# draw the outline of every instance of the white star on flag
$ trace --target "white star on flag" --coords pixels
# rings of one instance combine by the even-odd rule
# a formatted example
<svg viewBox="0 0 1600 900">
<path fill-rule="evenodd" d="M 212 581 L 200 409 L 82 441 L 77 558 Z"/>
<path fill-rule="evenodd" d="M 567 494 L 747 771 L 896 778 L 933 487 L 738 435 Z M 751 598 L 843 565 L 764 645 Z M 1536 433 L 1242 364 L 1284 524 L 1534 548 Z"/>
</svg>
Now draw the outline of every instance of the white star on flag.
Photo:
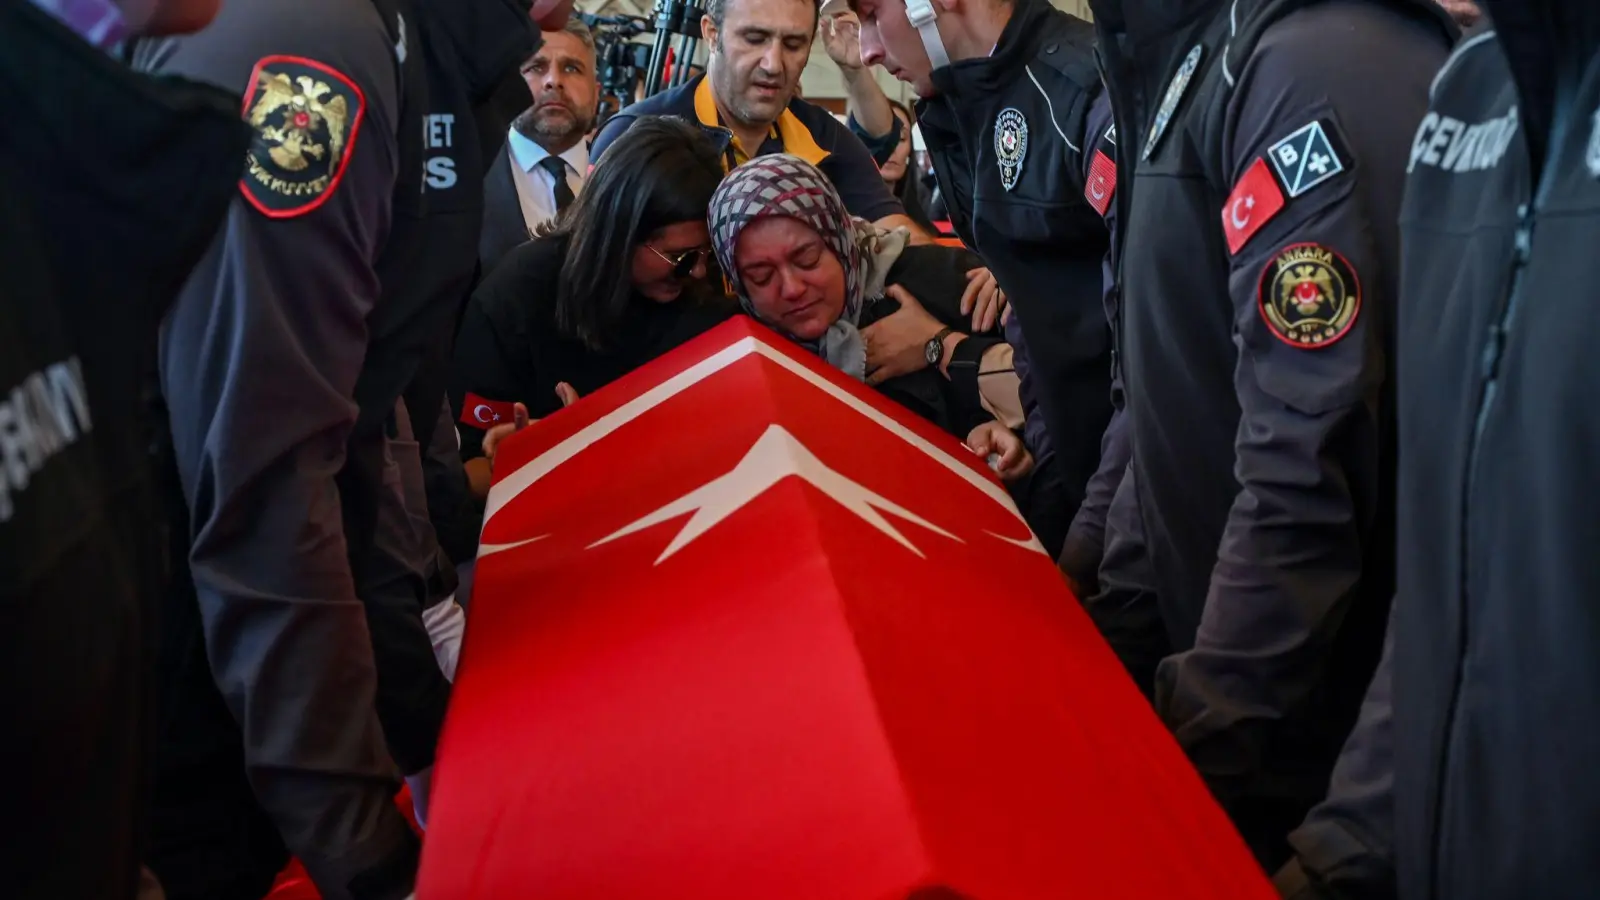
<svg viewBox="0 0 1600 900">
<path fill-rule="evenodd" d="M 802 478 L 919 557 L 925 555 L 878 512 L 882 510 L 959 543 L 961 539 L 828 467 L 794 436 L 781 426 L 771 424 L 734 469 L 589 546 L 596 547 L 689 513 L 694 513 L 655 562 L 662 562 L 788 476 Z"/>
</svg>

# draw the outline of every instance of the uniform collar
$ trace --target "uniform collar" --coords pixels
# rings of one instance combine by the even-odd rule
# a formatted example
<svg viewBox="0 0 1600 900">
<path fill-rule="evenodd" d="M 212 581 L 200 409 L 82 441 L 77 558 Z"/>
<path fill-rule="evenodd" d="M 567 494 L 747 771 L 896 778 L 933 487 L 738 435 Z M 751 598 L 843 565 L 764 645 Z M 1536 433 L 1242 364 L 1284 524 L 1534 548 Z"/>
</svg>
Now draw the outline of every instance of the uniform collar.
<svg viewBox="0 0 1600 900">
<path fill-rule="evenodd" d="M 545 159 L 552 155 L 542 146 L 512 127 L 508 130 L 507 145 L 513 161 L 525 172 L 531 173 Z M 587 144 L 581 140 L 558 156 L 579 174 L 587 172 L 589 163 Z"/>
<path fill-rule="evenodd" d="M 1233 6 L 1231 0 L 1089 0 L 1097 29 L 1104 35 L 1114 35 L 1124 40 L 1139 57 L 1140 64 L 1146 63 L 1145 54 L 1169 43 L 1175 35 L 1189 32 L 1193 24 L 1202 19 L 1209 19 Z M 1241 0 L 1241 4 L 1253 7 L 1260 4 L 1254 0 Z"/>
<path fill-rule="evenodd" d="M 803 100 L 793 99 L 770 129 L 768 141 L 778 140 L 782 152 L 797 156 L 816 166 L 831 154 L 819 146 L 810 130 L 794 113 L 794 107 Z M 725 129 L 715 103 L 709 79 L 703 74 L 698 77 L 693 89 L 694 107 L 697 120 L 703 127 Z M 735 164 L 747 161 L 751 156 L 739 143 L 737 137 L 732 137 L 729 145 Z M 755 155 L 762 155 L 762 148 L 756 148 Z"/>
<path fill-rule="evenodd" d="M 1008 85 L 1035 55 L 1053 8 L 1044 0 L 1015 0 L 1011 16 L 1003 29 L 996 45 L 986 57 L 957 60 L 932 72 L 929 77 L 938 95 L 976 94 L 992 92 Z"/>
</svg>

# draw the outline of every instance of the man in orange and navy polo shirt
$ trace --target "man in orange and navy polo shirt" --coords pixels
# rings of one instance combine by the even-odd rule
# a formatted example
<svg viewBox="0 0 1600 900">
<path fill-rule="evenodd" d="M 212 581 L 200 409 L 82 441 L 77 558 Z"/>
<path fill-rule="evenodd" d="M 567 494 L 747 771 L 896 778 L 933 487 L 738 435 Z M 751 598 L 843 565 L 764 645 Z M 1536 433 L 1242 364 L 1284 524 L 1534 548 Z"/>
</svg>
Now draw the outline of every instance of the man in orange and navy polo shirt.
<svg viewBox="0 0 1600 900">
<path fill-rule="evenodd" d="M 702 22 L 703 37 L 710 49 L 706 73 L 679 87 L 652 96 L 614 115 L 594 141 L 589 158 L 601 161 L 605 148 L 641 116 L 674 115 L 694 119 L 725 136 L 724 166 L 727 170 L 755 156 L 781 152 L 795 155 L 814 163 L 833 183 L 851 214 L 889 228 L 904 226 L 926 239 L 884 183 L 866 146 L 827 111 L 796 97 L 798 84 L 810 54 L 818 19 L 818 6 L 811 0 L 709 0 Z"/>
</svg>

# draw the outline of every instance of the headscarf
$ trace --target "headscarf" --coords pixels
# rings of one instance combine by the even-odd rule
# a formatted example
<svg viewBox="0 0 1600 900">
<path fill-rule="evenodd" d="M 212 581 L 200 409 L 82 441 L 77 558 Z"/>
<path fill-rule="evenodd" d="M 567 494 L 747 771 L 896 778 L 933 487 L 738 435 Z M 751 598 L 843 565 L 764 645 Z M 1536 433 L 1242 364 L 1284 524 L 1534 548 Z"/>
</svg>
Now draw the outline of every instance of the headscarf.
<svg viewBox="0 0 1600 900">
<path fill-rule="evenodd" d="M 764 216 L 789 216 L 813 228 L 839 260 L 845 272 L 845 303 L 840 317 L 817 342 L 801 342 L 835 367 L 858 379 L 865 379 L 865 345 L 857 326 L 863 305 L 864 287 L 862 251 L 858 243 L 857 226 L 831 182 L 813 165 L 796 156 L 768 153 L 737 167 L 724 179 L 713 196 L 710 207 L 710 228 L 717 259 L 744 310 L 755 318 L 761 318 L 752 307 L 735 261 L 735 247 L 745 226 Z"/>
</svg>

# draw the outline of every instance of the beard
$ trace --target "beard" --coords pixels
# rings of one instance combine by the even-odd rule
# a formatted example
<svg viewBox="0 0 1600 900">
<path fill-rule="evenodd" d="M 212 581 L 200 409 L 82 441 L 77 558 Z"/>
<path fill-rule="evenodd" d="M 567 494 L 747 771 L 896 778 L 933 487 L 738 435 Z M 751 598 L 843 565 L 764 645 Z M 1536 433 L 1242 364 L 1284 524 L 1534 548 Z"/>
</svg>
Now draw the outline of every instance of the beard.
<svg viewBox="0 0 1600 900">
<path fill-rule="evenodd" d="M 588 132 L 593 125 L 593 116 L 585 116 L 569 107 L 564 109 L 569 115 L 557 116 L 541 113 L 536 106 L 523 110 L 512 123 L 516 131 L 539 145 L 566 143 Z"/>
</svg>

